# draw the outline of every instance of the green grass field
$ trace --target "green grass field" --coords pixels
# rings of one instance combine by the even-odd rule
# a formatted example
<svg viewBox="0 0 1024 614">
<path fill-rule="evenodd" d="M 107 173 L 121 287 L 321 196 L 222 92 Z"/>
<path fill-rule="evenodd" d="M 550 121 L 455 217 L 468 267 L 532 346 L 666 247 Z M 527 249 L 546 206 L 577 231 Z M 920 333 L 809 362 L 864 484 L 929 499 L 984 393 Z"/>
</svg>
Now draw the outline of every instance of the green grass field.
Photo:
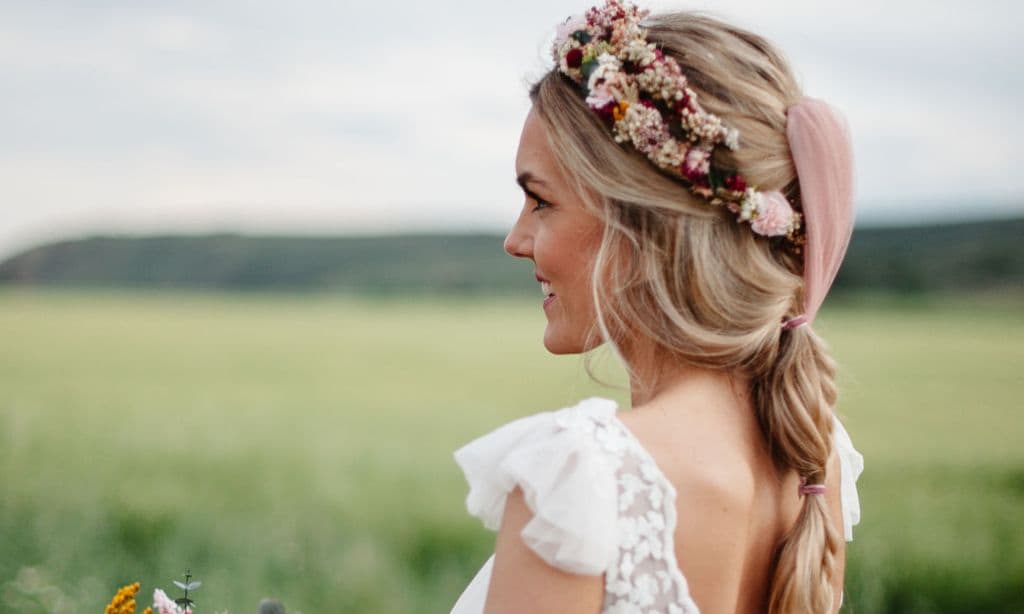
<svg viewBox="0 0 1024 614">
<path fill-rule="evenodd" d="M 463 443 L 514 417 L 567 405 L 593 393 L 625 401 L 628 393 L 589 382 L 578 357 L 551 357 L 543 351 L 541 301 L 485 299 L 374 301 L 325 296 L 154 294 L 3 291 L 0 301 L 0 612 L 99 612 L 119 585 L 139 579 L 146 594 L 190 569 L 205 584 L 196 594 L 199 612 L 252 612 L 262 596 L 278 596 L 292 612 L 446 612 L 492 547 L 493 536 L 464 512 L 465 483 L 450 453 Z M 1024 422 L 1020 413 L 1024 381 L 1024 310 L 939 304 L 905 306 L 874 303 L 828 307 L 818 322 L 842 366 L 840 411 L 867 464 L 860 483 L 863 517 L 849 550 L 846 603 L 850 612 L 1024 612 Z M 607 358 L 601 371 L 619 382 L 618 372 Z"/>
</svg>

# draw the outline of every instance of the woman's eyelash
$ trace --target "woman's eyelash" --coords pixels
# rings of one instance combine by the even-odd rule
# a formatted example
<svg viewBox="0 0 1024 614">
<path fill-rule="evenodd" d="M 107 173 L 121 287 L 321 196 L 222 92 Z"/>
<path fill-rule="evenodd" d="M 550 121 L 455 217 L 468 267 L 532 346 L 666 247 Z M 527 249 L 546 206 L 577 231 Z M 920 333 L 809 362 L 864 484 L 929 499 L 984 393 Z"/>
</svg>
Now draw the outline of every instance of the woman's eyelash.
<svg viewBox="0 0 1024 614">
<path fill-rule="evenodd" d="M 547 208 L 551 207 L 551 203 L 543 199 L 534 192 L 521 184 L 521 187 L 527 199 L 534 201 L 535 205 L 530 211 L 535 211 L 539 209 Z"/>
<path fill-rule="evenodd" d="M 531 191 L 527 191 L 525 195 L 536 203 L 532 210 L 536 211 L 538 209 L 550 207 L 550 203 L 541 198 L 536 194 Z"/>
</svg>

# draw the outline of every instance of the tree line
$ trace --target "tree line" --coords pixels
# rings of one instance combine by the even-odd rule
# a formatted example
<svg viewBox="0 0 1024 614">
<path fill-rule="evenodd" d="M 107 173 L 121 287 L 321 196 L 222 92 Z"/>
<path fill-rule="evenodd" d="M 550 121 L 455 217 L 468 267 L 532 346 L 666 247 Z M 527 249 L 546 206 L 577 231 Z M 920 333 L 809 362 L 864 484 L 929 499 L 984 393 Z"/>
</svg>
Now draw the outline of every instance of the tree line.
<svg viewBox="0 0 1024 614">
<path fill-rule="evenodd" d="M 29 249 L 0 263 L 0 284 L 96 287 L 180 288 L 232 290 L 335 291 L 362 294 L 446 293 L 463 294 L 514 294 L 537 291 L 531 262 L 508 257 L 503 251 L 501 234 L 423 234 L 376 236 L 259 236 L 230 234 L 145 236 L 100 236 L 55 242 Z M 857 228 L 835 286 L 836 292 L 885 291 L 909 294 L 931 292 L 972 292 L 982 290 L 1024 291 L 1024 218 L 978 222 L 919 226 Z"/>
</svg>

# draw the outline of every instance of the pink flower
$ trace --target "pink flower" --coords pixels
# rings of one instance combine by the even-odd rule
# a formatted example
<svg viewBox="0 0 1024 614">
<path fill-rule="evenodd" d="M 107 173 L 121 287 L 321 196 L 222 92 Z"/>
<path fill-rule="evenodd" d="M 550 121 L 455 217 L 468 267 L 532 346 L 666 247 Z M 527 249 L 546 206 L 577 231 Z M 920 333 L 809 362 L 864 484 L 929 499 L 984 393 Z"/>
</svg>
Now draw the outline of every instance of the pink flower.
<svg viewBox="0 0 1024 614">
<path fill-rule="evenodd" d="M 614 103 L 615 99 L 613 95 L 610 91 L 606 82 L 599 83 L 590 92 L 586 100 L 587 104 L 593 109 L 598 110 L 606 108 L 609 103 Z"/>
<path fill-rule="evenodd" d="M 577 31 L 585 29 L 587 24 L 585 16 L 581 15 L 577 15 L 568 18 L 562 23 L 557 26 L 553 47 L 556 51 L 560 49 L 569 38 L 573 34 Z"/>
<path fill-rule="evenodd" d="M 698 176 L 702 176 L 707 175 L 710 169 L 710 154 L 706 151 L 700 148 L 694 147 L 687 152 L 684 165 L 687 177 Z"/>
<path fill-rule="evenodd" d="M 773 191 L 759 194 L 756 215 L 750 224 L 755 233 L 765 236 L 780 236 L 788 233 L 792 225 L 794 213 L 792 207 L 780 191 Z"/>
<path fill-rule="evenodd" d="M 155 589 L 153 596 L 153 607 L 156 614 L 191 614 L 189 609 L 183 610 L 160 589 Z"/>
</svg>

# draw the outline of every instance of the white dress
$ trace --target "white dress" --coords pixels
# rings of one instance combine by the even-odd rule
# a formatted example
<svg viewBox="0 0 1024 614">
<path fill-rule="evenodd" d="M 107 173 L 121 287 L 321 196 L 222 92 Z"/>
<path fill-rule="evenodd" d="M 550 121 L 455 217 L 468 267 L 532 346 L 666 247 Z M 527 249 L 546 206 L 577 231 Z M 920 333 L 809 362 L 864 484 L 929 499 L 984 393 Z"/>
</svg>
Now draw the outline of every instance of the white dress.
<svg viewBox="0 0 1024 614">
<path fill-rule="evenodd" d="M 518 484 L 533 515 L 521 533 L 524 543 L 551 565 L 568 572 L 591 575 L 605 575 L 604 614 L 697 614 L 699 610 L 675 559 L 673 539 L 676 522 L 676 491 L 646 450 L 616 415 L 617 405 L 613 400 L 593 397 L 570 407 L 517 419 L 465 445 L 453 454 L 464 472 L 470 488 L 466 503 L 469 513 L 479 518 L 490 531 L 499 529 L 508 493 Z M 854 448 L 842 424 L 835 419 L 834 440 L 841 459 L 841 494 L 845 539 L 849 541 L 860 514 L 855 481 L 863 469 L 863 458 Z M 494 560 L 493 554 L 473 579 L 454 606 L 452 614 L 482 614 Z"/>
</svg>

